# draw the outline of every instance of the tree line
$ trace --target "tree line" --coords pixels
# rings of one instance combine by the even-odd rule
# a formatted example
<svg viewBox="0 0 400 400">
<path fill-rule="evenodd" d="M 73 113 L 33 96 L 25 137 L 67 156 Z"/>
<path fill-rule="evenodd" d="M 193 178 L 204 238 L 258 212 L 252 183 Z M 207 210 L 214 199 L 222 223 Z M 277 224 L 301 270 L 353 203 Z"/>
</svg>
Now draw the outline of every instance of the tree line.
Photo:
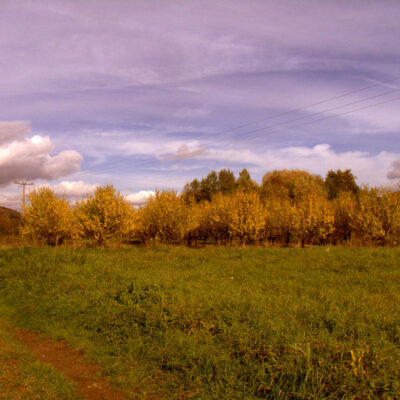
<svg viewBox="0 0 400 400">
<path fill-rule="evenodd" d="M 246 169 L 242 170 L 237 178 L 230 170 L 224 169 L 218 172 L 212 171 L 204 178 L 186 184 L 181 194 L 170 190 L 158 191 L 147 199 L 145 205 L 136 208 L 126 200 L 124 196 L 111 185 L 101 187 L 72 206 L 64 197 L 58 197 L 50 188 L 44 187 L 32 191 L 28 196 L 29 202 L 23 212 L 22 237 L 41 243 L 57 246 L 67 240 L 81 238 L 97 245 L 104 245 L 113 241 L 128 241 L 138 243 L 158 242 L 162 243 L 196 245 L 200 243 L 263 245 L 270 243 L 280 245 L 307 245 L 336 244 L 349 242 L 370 245 L 398 245 L 400 236 L 400 192 L 381 188 L 359 187 L 350 170 L 329 171 L 325 179 L 302 170 L 276 170 L 265 174 L 260 185 L 254 181 Z"/>
</svg>

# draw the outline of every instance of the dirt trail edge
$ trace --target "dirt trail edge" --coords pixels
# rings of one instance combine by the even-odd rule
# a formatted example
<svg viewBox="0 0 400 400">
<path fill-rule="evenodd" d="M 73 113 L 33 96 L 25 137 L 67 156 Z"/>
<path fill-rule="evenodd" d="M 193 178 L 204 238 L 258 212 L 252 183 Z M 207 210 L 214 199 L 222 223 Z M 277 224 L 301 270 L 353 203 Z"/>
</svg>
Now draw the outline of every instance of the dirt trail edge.
<svg viewBox="0 0 400 400">
<path fill-rule="evenodd" d="M 100 376 L 100 368 L 98 364 L 86 362 L 83 357 L 83 352 L 71 349 L 66 342 L 60 341 L 54 341 L 44 337 L 36 333 L 19 329 L 15 329 L 14 334 L 17 339 L 28 347 L 29 350 L 42 361 L 51 365 L 61 372 L 68 378 L 76 383 L 77 391 L 87 400 L 127 400 L 126 395 L 116 389 L 112 388 L 108 380 Z"/>
</svg>

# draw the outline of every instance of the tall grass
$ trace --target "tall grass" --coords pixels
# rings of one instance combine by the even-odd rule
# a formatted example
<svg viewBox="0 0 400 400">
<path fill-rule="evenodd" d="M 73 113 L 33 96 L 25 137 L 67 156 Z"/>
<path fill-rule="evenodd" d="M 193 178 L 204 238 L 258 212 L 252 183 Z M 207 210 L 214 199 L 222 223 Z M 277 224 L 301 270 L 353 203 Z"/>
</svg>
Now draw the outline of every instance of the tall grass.
<svg viewBox="0 0 400 400">
<path fill-rule="evenodd" d="M 104 373 L 134 398 L 254 399 L 259 398 L 284 399 L 349 399 L 400 398 L 400 249 L 359 249 L 333 248 L 291 249 L 224 249 L 218 248 L 196 249 L 164 247 L 152 249 L 138 248 L 114 250 L 86 249 L 54 249 L 48 248 L 0 250 L 0 300 L 14 310 L 14 321 L 19 325 L 69 340 L 78 348 L 83 348 L 102 363 Z"/>
</svg>

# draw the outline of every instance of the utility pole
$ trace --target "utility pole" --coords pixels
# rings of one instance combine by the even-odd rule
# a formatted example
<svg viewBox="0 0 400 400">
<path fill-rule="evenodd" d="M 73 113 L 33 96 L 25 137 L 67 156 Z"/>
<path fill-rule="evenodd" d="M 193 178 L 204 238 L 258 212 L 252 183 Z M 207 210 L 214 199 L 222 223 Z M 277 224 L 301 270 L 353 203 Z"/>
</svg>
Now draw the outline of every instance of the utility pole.
<svg viewBox="0 0 400 400">
<path fill-rule="evenodd" d="M 31 185 L 35 184 L 33 182 L 29 182 L 23 181 L 22 182 L 18 181 L 14 181 L 14 184 L 21 185 L 22 185 L 22 199 L 21 203 L 22 209 L 23 211 L 25 207 L 25 188 L 27 185 Z"/>
</svg>

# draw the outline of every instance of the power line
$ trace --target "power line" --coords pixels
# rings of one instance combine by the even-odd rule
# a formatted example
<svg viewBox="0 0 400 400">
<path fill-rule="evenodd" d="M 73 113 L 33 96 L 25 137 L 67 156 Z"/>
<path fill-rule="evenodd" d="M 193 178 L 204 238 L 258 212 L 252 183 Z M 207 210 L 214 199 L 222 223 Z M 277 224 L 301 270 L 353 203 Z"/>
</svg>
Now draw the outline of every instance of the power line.
<svg viewBox="0 0 400 400">
<path fill-rule="evenodd" d="M 221 144 L 213 146 L 213 142 L 211 141 L 205 144 L 206 147 L 217 148 L 231 144 L 247 138 L 252 138 L 251 134 L 276 127 L 282 126 L 284 127 L 275 131 L 272 133 L 280 132 L 288 129 L 292 129 L 299 126 L 307 125 L 308 122 L 291 126 L 284 126 L 287 124 L 309 118 L 329 112 L 344 108 L 393 93 L 400 91 L 400 87 L 399 89 L 395 89 L 379 94 L 331 108 L 298 117 L 276 124 L 251 130 L 251 131 L 240 133 L 231 137 L 230 139 L 238 139 L 231 142 L 232 141 L 227 141 Z M 133 163 L 126 161 L 115 168 L 111 168 L 107 167 L 95 170 L 98 172 L 106 172 L 114 170 L 120 171 L 125 169 L 122 167 L 129 167 L 127 168 L 142 166 L 155 161 L 153 158 Z M 320 121 L 338 116 L 347 114 L 347 112 L 325 117 L 316 121 Z M 265 132 L 262 134 L 255 137 L 268 136 L 270 132 Z M 386 101 L 375 104 L 378 105 L 386 103 Z M 361 108 L 354 111 L 357 111 L 363 109 L 363 107 Z M 88 170 L 84 170 L 80 172 L 85 172 Z M 369 106 L 365 107 L 369 109 Z M 313 124 L 313 121 L 309 122 Z"/>
<path fill-rule="evenodd" d="M 390 94 L 396 92 L 400 91 L 400 87 L 399 89 L 395 89 L 381 94 L 376 95 L 363 99 L 355 101 L 328 109 L 316 112 L 303 116 L 292 119 L 279 124 L 276 124 L 265 127 L 258 128 L 246 133 L 235 135 L 231 138 L 248 138 L 248 137 L 252 138 L 252 136 L 249 136 L 250 134 L 265 130 L 266 129 L 270 129 L 279 126 L 305 119 L 330 112 L 335 111 L 339 109 L 344 108 L 370 100 Z M 277 131 L 282 131 L 286 129 L 292 129 L 298 126 L 296 125 L 293 127 L 284 127 Z M 221 145 L 229 144 L 231 142 L 226 142 Z M 262 135 L 268 135 L 268 132 Z M 339 115 L 344 115 L 343 113 Z M 257 137 L 261 136 L 259 135 Z"/>
<path fill-rule="evenodd" d="M 351 110 L 341 113 L 328 116 L 314 120 L 291 126 L 286 129 L 293 129 L 298 127 L 315 123 L 345 115 L 370 108 L 389 103 L 395 101 L 400 100 L 400 96 L 398 97 L 392 98 L 384 101 L 372 104 Z M 261 134 L 250 137 L 249 140 L 255 139 L 262 136 L 268 136 L 282 131 L 287 128 L 284 128 L 270 132 L 265 133 L 267 134 Z M 227 144 L 223 144 L 218 146 L 214 146 L 214 148 L 223 146 Z M 235 141 L 228 144 L 231 144 L 240 140 Z"/>
<path fill-rule="evenodd" d="M 350 91 L 345 92 L 341 94 L 313 103 L 283 112 L 245 124 L 229 129 L 230 132 L 235 131 L 247 126 L 253 125 L 257 123 L 277 118 L 281 116 L 287 115 L 301 111 L 319 105 L 329 102 L 354 94 L 376 87 L 384 85 L 395 81 L 400 79 L 400 76 L 398 76 L 393 78 L 375 83 L 374 84 L 363 87 Z M 94 166 L 80 171 L 79 173 L 91 171 L 101 172 L 104 168 L 99 169 L 98 167 Z M 212 137 L 219 136 L 225 132 L 220 131 L 220 132 L 208 135 L 202 138 L 203 140 Z M 119 161 L 110 165 L 116 166 L 121 165 L 125 165 L 128 161 Z M 154 158 L 146 160 L 142 160 L 146 165 L 148 161 L 154 162 Z M 167 146 L 166 149 L 176 150 L 176 147 L 174 146 Z M 151 133 L 157 132 L 154 129 Z"/>
<path fill-rule="evenodd" d="M 250 137 L 249 140 L 251 140 L 263 136 L 269 136 L 273 134 L 278 133 L 287 129 L 291 129 L 312 124 L 323 121 L 329 119 L 335 118 L 355 112 L 371 108 L 388 103 L 395 101 L 400 100 L 400 96 L 395 98 L 389 99 L 384 101 L 372 104 L 351 110 L 341 113 L 325 117 L 310 121 L 307 121 L 302 123 L 287 127 L 275 130 L 275 131 L 264 133 Z M 238 142 L 243 138 L 240 138 L 232 142 L 217 145 L 210 149 L 210 150 L 226 146 Z"/>
</svg>

